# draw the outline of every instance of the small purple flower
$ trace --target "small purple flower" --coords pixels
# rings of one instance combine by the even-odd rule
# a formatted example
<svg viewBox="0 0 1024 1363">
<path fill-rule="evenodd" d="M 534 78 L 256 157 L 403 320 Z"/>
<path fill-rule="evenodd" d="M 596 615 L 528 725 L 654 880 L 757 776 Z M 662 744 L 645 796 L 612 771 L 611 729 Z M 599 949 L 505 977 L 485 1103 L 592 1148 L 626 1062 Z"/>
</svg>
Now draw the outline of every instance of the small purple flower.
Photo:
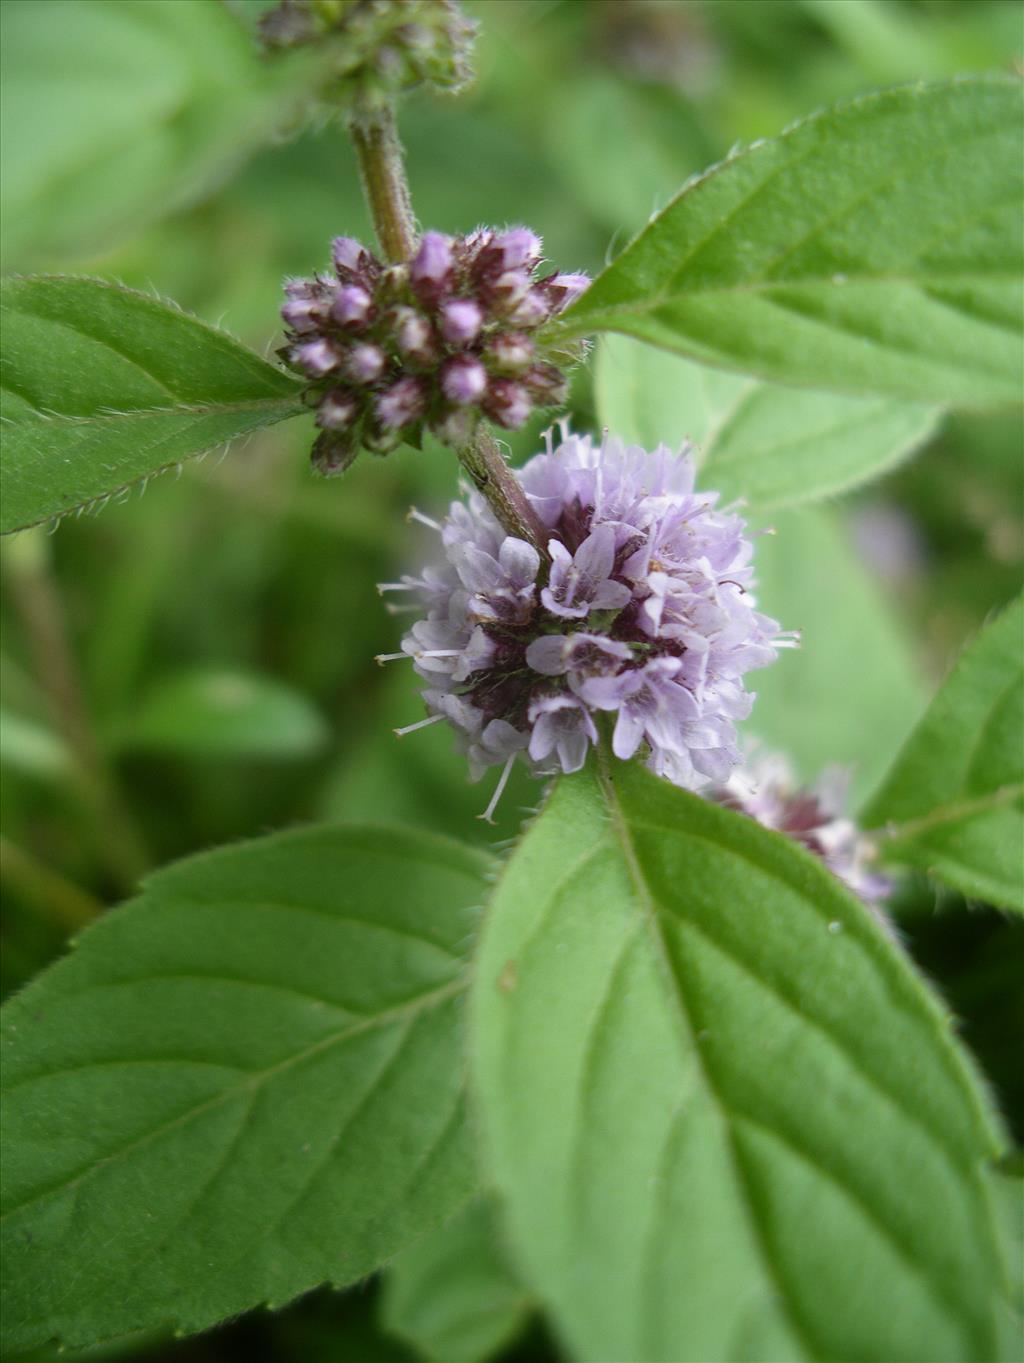
<svg viewBox="0 0 1024 1363">
<path fill-rule="evenodd" d="M 559 540 L 551 540 L 548 547 L 552 562 L 549 584 L 541 593 L 541 602 L 553 614 L 563 618 L 582 618 L 592 610 L 620 610 L 631 598 L 630 587 L 611 578 L 615 563 L 615 530 L 610 524 L 604 524 L 595 529 L 581 544 L 573 556 Z"/>
<path fill-rule="evenodd" d="M 288 327 L 295 332 L 302 334 L 315 331 L 321 321 L 322 311 L 316 300 L 306 297 L 294 297 L 284 304 L 281 310 L 282 317 Z"/>
<path fill-rule="evenodd" d="M 492 380 L 488 386 L 484 406 L 485 410 L 498 424 L 507 429 L 518 429 L 528 418 L 533 408 L 533 404 L 526 389 L 520 384 L 508 379 L 497 378 Z"/>
<path fill-rule="evenodd" d="M 422 600 L 428 614 L 407 633 L 402 650 L 429 685 L 423 696 L 431 713 L 449 719 L 461 737 L 475 778 L 487 766 L 504 760 L 503 785 L 511 762 L 519 755 L 536 774 L 578 770 L 598 736 L 597 715 L 613 715 L 612 750 L 623 761 L 640 752 L 652 770 L 689 789 L 724 782 L 740 760 L 734 725 L 748 714 L 752 698 L 742 685 L 745 672 L 773 661 L 779 648 L 793 642 L 753 604 L 750 544 L 738 515 L 717 509 L 717 494 L 696 494 L 689 455 L 660 448 L 651 453 L 607 435 L 600 445 L 564 432 L 562 442 L 530 460 L 517 476 L 549 535 L 546 574 L 535 546 L 504 534 L 478 492 L 453 505 L 440 529 L 446 565 L 384 589 L 411 591 Z M 483 740 L 487 733 L 503 735 L 500 746 Z"/>
<path fill-rule="evenodd" d="M 575 302 L 590 285 L 590 277 L 582 273 L 563 273 L 557 274 L 542 282 L 538 287 L 546 292 L 555 311 L 563 310 Z"/>
</svg>

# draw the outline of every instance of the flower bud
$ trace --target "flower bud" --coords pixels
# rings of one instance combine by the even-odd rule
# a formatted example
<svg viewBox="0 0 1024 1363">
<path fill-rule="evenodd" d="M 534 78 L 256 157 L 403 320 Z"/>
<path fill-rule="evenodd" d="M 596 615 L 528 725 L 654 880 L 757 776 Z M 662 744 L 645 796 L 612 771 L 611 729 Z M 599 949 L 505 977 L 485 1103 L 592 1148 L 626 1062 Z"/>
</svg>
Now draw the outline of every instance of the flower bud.
<svg viewBox="0 0 1024 1363">
<path fill-rule="evenodd" d="M 564 403 L 568 390 L 568 379 L 556 365 L 541 363 L 533 366 L 521 376 L 521 381 L 533 398 L 542 405 L 549 406 Z"/>
<path fill-rule="evenodd" d="M 353 382 L 363 385 L 372 384 L 380 378 L 386 369 L 387 359 L 380 347 L 370 343 L 358 343 L 348 351 L 344 360 L 344 370 Z"/>
<path fill-rule="evenodd" d="M 358 240 L 350 237 L 340 236 L 332 239 L 332 258 L 335 269 L 341 279 L 358 274 L 364 269 L 369 260 L 369 254 Z"/>
<path fill-rule="evenodd" d="M 343 286 L 338 292 L 331 307 L 331 316 L 339 325 L 357 327 L 366 322 L 372 307 L 372 297 L 364 288 L 356 284 Z"/>
<path fill-rule="evenodd" d="M 426 407 L 426 390 L 424 382 L 420 378 L 410 376 L 399 380 L 387 390 L 377 395 L 375 399 L 375 411 L 381 426 L 386 430 L 396 430 L 417 420 L 423 415 Z"/>
<path fill-rule="evenodd" d="M 479 304 L 471 299 L 455 299 L 443 304 L 441 311 L 441 333 L 445 340 L 454 345 L 464 345 L 473 341 L 480 331 L 483 321 L 483 314 Z"/>
<path fill-rule="evenodd" d="M 555 312 L 562 311 L 576 301 L 589 286 L 591 282 L 590 277 L 584 273 L 556 274 L 540 282 L 538 286 L 548 297 Z"/>
<path fill-rule="evenodd" d="M 336 369 L 342 358 L 330 340 L 322 338 L 297 346 L 293 352 L 295 362 L 310 375 L 317 378 L 322 377 Z"/>
<path fill-rule="evenodd" d="M 533 405 L 528 393 L 521 385 L 511 380 L 499 378 L 492 380 L 488 386 L 487 396 L 484 402 L 484 407 L 490 417 L 506 429 L 517 429 L 524 424 L 531 414 Z"/>
<path fill-rule="evenodd" d="M 415 363 L 425 365 L 436 363 L 440 354 L 431 324 L 423 314 L 411 307 L 400 306 L 393 309 L 389 318 L 396 348 L 402 357 Z"/>
<path fill-rule="evenodd" d="M 317 330 L 321 317 L 321 310 L 319 304 L 309 297 L 293 297 L 281 307 L 281 316 L 287 326 L 297 333 L 307 333 Z"/>
<path fill-rule="evenodd" d="M 311 461 L 314 471 L 326 477 L 340 476 L 353 463 L 359 452 L 360 444 L 353 433 L 340 433 L 332 431 L 324 431 L 315 441 L 311 454 Z"/>
<path fill-rule="evenodd" d="M 508 313 L 509 320 L 516 325 L 532 328 L 539 326 L 548 319 L 553 309 L 551 303 L 539 287 L 533 287 L 515 303 Z"/>
<path fill-rule="evenodd" d="M 441 371 L 441 387 L 444 394 L 450 401 L 459 405 L 466 405 L 476 402 L 484 393 L 487 388 L 487 376 L 486 371 L 480 361 L 470 356 L 457 355 L 446 362 Z"/>
<path fill-rule="evenodd" d="M 355 395 L 344 389 L 337 388 L 328 391 L 323 397 L 317 409 L 315 420 L 317 425 L 327 430 L 334 431 L 346 430 L 354 421 L 358 413 L 358 403 Z"/>
<path fill-rule="evenodd" d="M 535 351 L 533 343 L 528 336 L 521 332 L 505 332 L 494 336 L 489 343 L 488 352 L 494 364 L 501 369 L 517 371 L 528 365 L 533 358 Z"/>
<path fill-rule="evenodd" d="M 524 267 L 530 270 L 534 269 L 541 259 L 542 241 L 536 234 L 524 227 L 515 227 L 495 236 L 491 244 L 491 249 L 500 255 L 502 269 L 506 270 Z"/>
<path fill-rule="evenodd" d="M 417 252 L 410 265 L 410 277 L 414 287 L 427 298 L 438 296 L 450 280 L 452 268 L 452 245 L 449 237 L 437 232 L 429 231 L 423 235 Z"/>
<path fill-rule="evenodd" d="M 452 411 L 431 423 L 431 429 L 441 442 L 453 448 L 459 448 L 469 443 L 477 423 L 477 416 L 471 408 L 462 407 Z"/>
</svg>

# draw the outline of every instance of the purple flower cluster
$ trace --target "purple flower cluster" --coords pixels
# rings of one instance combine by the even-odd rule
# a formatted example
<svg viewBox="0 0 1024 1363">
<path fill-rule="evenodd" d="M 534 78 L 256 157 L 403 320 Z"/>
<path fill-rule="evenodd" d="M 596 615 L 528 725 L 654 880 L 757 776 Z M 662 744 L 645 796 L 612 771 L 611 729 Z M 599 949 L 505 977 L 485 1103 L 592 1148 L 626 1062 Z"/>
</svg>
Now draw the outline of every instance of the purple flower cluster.
<svg viewBox="0 0 1024 1363">
<path fill-rule="evenodd" d="M 433 720 L 447 718 L 458 730 L 475 779 L 490 765 L 505 762 L 503 781 L 518 754 L 539 774 L 578 771 L 598 737 L 597 718 L 613 715 L 612 751 L 623 760 L 642 750 L 651 769 L 688 789 L 726 780 L 739 759 L 734 725 L 748 715 L 753 698 L 742 685 L 745 672 L 771 663 L 786 640 L 775 622 L 756 611 L 750 591 L 752 546 L 739 515 L 717 506 L 718 493 L 694 493 L 694 467 L 686 453 L 674 454 L 663 446 L 651 453 L 606 435 L 601 445 L 563 430 L 561 443 L 532 459 L 517 476 L 548 537 L 546 562 L 534 546 L 505 534 L 478 493 L 453 504 L 440 530 L 446 563 L 381 589 L 412 591 L 428 612 L 406 635 L 401 648 L 427 684 L 423 697 Z"/>
<path fill-rule="evenodd" d="M 846 814 L 849 773 L 838 767 L 827 768 L 813 784 L 800 788 L 786 759 L 773 754 L 734 771 L 726 781 L 707 793 L 720 804 L 745 814 L 767 827 L 793 838 L 821 859 L 827 868 L 873 909 L 892 892 L 892 882 L 873 869 L 874 845 Z M 876 914 L 888 929 L 888 920 Z"/>
<path fill-rule="evenodd" d="M 387 268 L 355 239 L 342 237 L 333 240 L 334 273 L 288 282 L 282 313 L 289 334 L 283 357 L 310 380 L 309 396 L 322 432 L 314 449 L 314 464 L 325 473 L 343 472 L 362 447 L 385 454 L 403 441 L 417 444 L 425 426 L 448 444 L 465 444 L 482 414 L 509 430 L 521 426 L 535 408 L 563 403 L 568 386 L 563 367 L 574 356 L 547 351 L 535 335 L 542 324 L 574 300 L 590 283 L 586 275 L 553 273 L 538 279 L 534 275 L 541 262 L 541 240 L 525 227 L 498 232 L 486 228 L 456 239 L 428 231 L 410 262 Z"/>
</svg>

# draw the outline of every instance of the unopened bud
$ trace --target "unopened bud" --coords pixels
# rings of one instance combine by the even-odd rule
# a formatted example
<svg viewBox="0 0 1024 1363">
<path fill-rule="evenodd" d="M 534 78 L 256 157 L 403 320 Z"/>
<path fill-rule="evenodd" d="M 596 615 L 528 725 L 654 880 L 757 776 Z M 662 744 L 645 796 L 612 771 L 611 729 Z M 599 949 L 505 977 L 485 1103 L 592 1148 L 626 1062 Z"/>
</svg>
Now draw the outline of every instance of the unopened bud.
<svg viewBox="0 0 1024 1363">
<path fill-rule="evenodd" d="M 358 327 L 368 319 L 372 306 L 372 296 L 358 284 L 344 285 L 338 292 L 331 308 L 331 316 L 339 325 Z"/>
<path fill-rule="evenodd" d="M 368 262 L 369 254 L 358 240 L 350 237 L 340 236 L 332 239 L 332 258 L 335 269 L 341 278 L 360 273 Z"/>
<path fill-rule="evenodd" d="M 317 409 L 315 420 L 317 425 L 327 430 L 334 431 L 346 430 L 353 423 L 358 411 L 358 404 L 354 395 L 343 389 L 332 389 L 325 394 Z"/>
<path fill-rule="evenodd" d="M 360 445 L 352 433 L 339 433 L 325 430 L 315 441 L 311 454 L 311 462 L 315 471 L 325 477 L 339 476 L 353 463 L 359 453 Z"/>
<path fill-rule="evenodd" d="M 417 252 L 410 265 L 410 277 L 414 286 L 426 296 L 437 295 L 446 285 L 452 271 L 452 245 L 450 239 L 443 234 L 431 231 L 424 234 Z"/>
<path fill-rule="evenodd" d="M 322 313 L 319 306 L 313 299 L 307 297 L 290 298 L 281 308 L 281 316 L 287 326 L 297 333 L 305 333 L 317 330 Z"/>
<path fill-rule="evenodd" d="M 546 321 L 553 309 L 552 304 L 539 287 L 534 287 L 517 301 L 508 314 L 510 321 L 519 326 L 534 328 Z"/>
<path fill-rule="evenodd" d="M 454 345 L 464 345 L 473 341 L 478 334 L 483 322 L 483 313 L 478 303 L 470 299 L 455 299 L 444 304 L 441 310 L 441 332 L 445 340 Z"/>
<path fill-rule="evenodd" d="M 346 352 L 344 363 L 345 372 L 355 383 L 365 385 L 375 383 L 385 371 L 387 361 L 384 352 L 377 346 L 370 343 L 359 343 Z"/>
<path fill-rule="evenodd" d="M 507 270 L 523 267 L 532 270 L 540 262 L 542 251 L 542 240 L 526 227 L 516 227 L 495 235 L 490 248 L 500 254 L 503 269 Z"/>
<path fill-rule="evenodd" d="M 441 385 L 443 393 L 449 400 L 458 405 L 468 405 L 477 401 L 487 389 L 487 374 L 482 364 L 473 357 L 457 355 L 446 362 L 441 371 Z"/>
<path fill-rule="evenodd" d="M 533 358 L 535 351 L 533 343 L 528 336 L 520 332 L 509 332 L 496 335 L 490 340 L 488 351 L 495 365 L 500 369 L 517 371 L 528 365 Z"/>
<path fill-rule="evenodd" d="M 439 349 L 430 323 L 424 315 L 412 307 L 398 306 L 389 314 L 396 348 L 403 358 L 418 364 L 428 365 L 436 362 L 439 357 Z"/>
<path fill-rule="evenodd" d="M 484 409 L 498 424 L 508 429 L 516 429 L 523 425 L 532 412 L 533 404 L 527 391 L 519 384 L 511 380 L 498 378 L 491 381 L 484 404 Z"/>
<path fill-rule="evenodd" d="M 521 376 L 521 381 L 533 398 L 543 405 L 548 406 L 562 403 L 568 394 L 568 379 L 557 366 L 547 363 L 541 363 L 533 366 Z"/>
<path fill-rule="evenodd" d="M 554 311 L 561 311 L 569 306 L 586 291 L 592 281 L 586 273 L 565 273 L 552 276 L 542 281 L 538 287 L 546 293 L 550 300 Z"/>
<path fill-rule="evenodd" d="M 295 362 L 313 377 L 322 377 L 336 369 L 340 362 L 341 356 L 329 340 L 321 338 L 296 347 L 293 353 Z"/>
<path fill-rule="evenodd" d="M 375 408 L 378 420 L 385 430 L 394 430 L 418 420 L 424 413 L 426 406 L 426 390 L 423 381 L 415 377 L 407 377 L 400 380 L 387 390 L 377 395 L 375 402 Z"/>
</svg>

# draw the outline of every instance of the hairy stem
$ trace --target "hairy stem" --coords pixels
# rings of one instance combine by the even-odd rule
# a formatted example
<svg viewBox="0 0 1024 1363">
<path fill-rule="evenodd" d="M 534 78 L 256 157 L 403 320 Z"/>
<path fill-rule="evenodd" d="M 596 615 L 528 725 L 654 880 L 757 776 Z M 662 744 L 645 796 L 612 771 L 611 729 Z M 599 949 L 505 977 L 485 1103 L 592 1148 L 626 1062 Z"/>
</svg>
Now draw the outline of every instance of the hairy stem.
<svg viewBox="0 0 1024 1363">
<path fill-rule="evenodd" d="M 460 449 L 457 454 L 461 464 L 477 489 L 485 498 L 506 533 L 535 545 L 545 563 L 550 561 L 546 546 L 549 535 L 528 500 L 518 480 L 506 463 L 494 437 L 481 425 L 472 442 Z"/>
<path fill-rule="evenodd" d="M 404 152 L 398 134 L 393 104 L 357 105 L 349 121 L 349 130 L 358 156 L 362 185 L 381 251 L 391 264 L 407 260 L 413 255 L 416 238 L 415 222 L 404 164 Z M 535 545 L 545 565 L 549 560 L 546 547 L 548 536 L 515 476 L 506 463 L 493 436 L 481 425 L 470 442 L 458 451 L 459 462 L 492 509 L 501 526 L 509 534 Z"/>
<path fill-rule="evenodd" d="M 385 103 L 374 107 L 357 105 L 349 121 L 349 130 L 358 157 L 362 186 L 382 255 L 392 264 L 408 260 L 413 253 L 416 239 L 415 221 L 405 172 L 403 147 L 399 138 L 393 106 Z"/>
</svg>

